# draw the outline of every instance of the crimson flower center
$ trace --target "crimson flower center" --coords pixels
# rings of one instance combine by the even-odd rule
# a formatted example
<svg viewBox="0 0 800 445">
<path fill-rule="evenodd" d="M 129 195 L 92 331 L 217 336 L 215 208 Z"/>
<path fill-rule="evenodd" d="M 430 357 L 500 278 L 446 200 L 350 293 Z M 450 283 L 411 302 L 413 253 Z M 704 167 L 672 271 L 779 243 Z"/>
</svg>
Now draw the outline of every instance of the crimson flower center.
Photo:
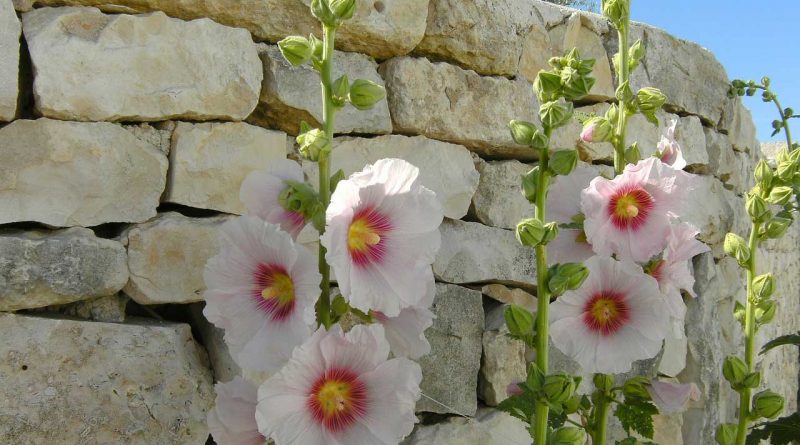
<svg viewBox="0 0 800 445">
<path fill-rule="evenodd" d="M 592 331 L 601 334 L 605 336 L 614 334 L 625 325 L 630 318 L 630 309 L 621 294 L 611 291 L 605 291 L 596 294 L 588 300 L 584 308 L 583 319 L 586 326 Z"/>
<path fill-rule="evenodd" d="M 386 252 L 386 236 L 392 228 L 388 218 L 376 210 L 368 207 L 356 211 L 348 229 L 347 243 L 351 259 L 355 265 L 363 267 L 369 264 L 379 262 L 383 259 Z"/>
<path fill-rule="evenodd" d="M 359 418 L 365 415 L 367 408 L 367 387 L 361 382 L 356 374 L 346 369 L 338 368 L 330 368 L 313 384 L 307 400 L 307 406 L 311 413 L 312 417 L 326 429 L 331 432 L 339 432 L 350 426 Z"/>
<path fill-rule="evenodd" d="M 635 230 L 642 226 L 647 220 L 647 216 L 654 206 L 654 201 L 652 197 L 646 190 L 639 186 L 634 185 L 621 187 L 611 198 L 608 205 L 608 212 L 615 227 L 621 230 L 627 229 L 631 229 Z"/>
<path fill-rule="evenodd" d="M 282 321 L 289 317 L 293 312 L 295 305 L 295 293 L 294 284 L 292 279 L 283 266 L 272 264 L 259 264 L 256 269 L 255 276 L 255 291 L 253 297 L 256 301 L 257 306 L 269 316 L 274 321 Z"/>
</svg>

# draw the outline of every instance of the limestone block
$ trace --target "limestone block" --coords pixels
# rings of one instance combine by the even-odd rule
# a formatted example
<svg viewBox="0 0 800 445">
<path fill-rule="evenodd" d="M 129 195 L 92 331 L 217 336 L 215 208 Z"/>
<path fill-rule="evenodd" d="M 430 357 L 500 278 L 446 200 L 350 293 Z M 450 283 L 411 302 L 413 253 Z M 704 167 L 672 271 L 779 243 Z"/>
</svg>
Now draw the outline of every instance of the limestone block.
<svg viewBox="0 0 800 445">
<path fill-rule="evenodd" d="M 453 285 L 436 283 L 436 295 L 432 309 L 437 318 L 425 334 L 431 345 L 431 352 L 419 360 L 423 376 L 421 391 L 428 397 L 422 397 L 417 403 L 417 412 L 454 413 L 466 415 L 474 415 L 477 408 L 477 398 L 476 391 L 481 357 L 484 316 L 480 292 Z"/>
<path fill-rule="evenodd" d="M 168 186 L 161 201 L 176 203 L 198 208 L 211 209 L 229 213 L 242 214 L 245 208 L 238 197 L 241 184 L 250 172 L 268 167 L 273 162 L 286 157 L 285 136 L 283 132 L 265 129 L 241 122 L 229 123 L 202 123 L 196 124 L 180 122 L 173 133 L 170 154 L 170 168 Z"/>
<path fill-rule="evenodd" d="M 728 136 L 717 132 L 709 128 L 704 128 L 706 140 L 706 145 L 709 159 L 708 172 L 716 177 L 725 183 L 729 183 L 735 170 L 735 165 L 736 161 L 732 145 Z"/>
<path fill-rule="evenodd" d="M 133 226 L 124 232 L 121 237 L 128 250 L 128 267 L 130 271 L 130 278 L 124 289 L 125 293 L 140 304 L 189 303 L 203 300 L 202 292 L 205 288 L 203 277 L 203 270 L 208 259 L 218 253 L 218 227 L 229 218 L 225 216 L 208 218 L 191 218 L 172 212 L 163 214 L 145 223 Z"/>
<path fill-rule="evenodd" d="M 44 118 L 36 120 L 17 120 L 0 130 L 0 223 L 35 221 L 54 226 L 93 226 L 110 222 L 141 222 L 155 215 L 159 197 L 164 190 L 167 168 L 167 158 L 151 145 L 141 141 L 120 126 L 109 123 L 87 123 L 58 121 Z"/>
<path fill-rule="evenodd" d="M 483 335 L 483 355 L 481 361 L 478 390 L 481 398 L 488 406 L 496 406 L 508 397 L 507 389 L 510 384 L 525 381 L 527 374 L 527 366 L 525 358 L 525 345 L 522 341 L 511 338 L 503 331 L 486 331 Z"/>
<path fill-rule="evenodd" d="M 57 312 L 83 319 L 102 322 L 124 322 L 126 317 L 126 307 L 130 298 L 123 294 L 117 294 L 109 296 L 97 298 L 89 300 L 84 300 L 60 306 L 47 308 Z"/>
<path fill-rule="evenodd" d="M 156 147 L 163 153 L 169 157 L 172 135 L 177 123 L 173 121 L 166 121 L 154 124 L 144 123 L 123 125 L 123 127 L 132 133 L 140 140 Z"/>
<path fill-rule="evenodd" d="M 513 231 L 484 226 L 478 223 L 446 219 L 440 228 L 442 236 L 442 244 L 433 265 L 434 274 L 440 280 L 453 283 L 466 283 L 497 282 L 520 285 L 529 285 L 535 281 L 535 256 L 534 249 L 525 248 L 518 243 Z"/>
<path fill-rule="evenodd" d="M 10 121 L 16 117 L 17 111 L 17 103 L 19 92 L 19 66 L 21 25 L 11 2 L 0 2 L 0 59 L 2 63 L 0 67 L 0 121 Z"/>
<path fill-rule="evenodd" d="M 107 15 L 92 7 L 40 8 L 23 15 L 23 27 L 35 73 L 34 91 L 37 111 L 46 117 L 70 120 L 93 121 L 157 121 L 180 117 L 195 120 L 242 120 L 252 112 L 257 102 L 263 75 L 255 44 L 245 30 L 227 27 L 206 19 L 187 22 L 167 17 L 162 11 L 144 15 Z"/>
<path fill-rule="evenodd" d="M 477 168 L 480 173 L 480 180 L 477 191 L 473 197 L 473 203 L 477 219 L 487 225 L 509 229 L 513 229 L 521 219 L 533 217 L 535 208 L 521 193 L 521 176 L 528 172 L 533 166 L 513 160 L 507 161 L 480 161 Z"/>
<path fill-rule="evenodd" d="M 451 417 L 444 422 L 432 425 L 418 426 L 413 434 L 401 444 L 406 445 L 528 445 L 532 444 L 532 439 L 524 423 L 504 412 L 484 408 L 478 411 L 476 418 Z"/>
<path fill-rule="evenodd" d="M 192 339 L 189 325 L 172 323 L 123 324 L 59 320 L 6 314 L 0 316 L 0 330 L 4 334 L 0 347 L 0 377 L 5 385 L 3 401 L 0 405 L 0 433 L 5 443 L 18 444 L 57 443 L 110 443 L 203 445 L 207 439 L 206 413 L 214 403 L 214 393 L 205 355 Z"/>
<path fill-rule="evenodd" d="M 690 210 L 682 215 L 682 220 L 693 224 L 700 229 L 699 239 L 710 245 L 719 244 L 723 241 L 725 236 L 734 226 L 735 210 L 733 206 L 743 206 L 733 192 L 726 190 L 721 181 L 711 176 L 699 175 L 695 177 L 697 185 L 696 189 L 689 194 L 685 208 Z"/>
<path fill-rule="evenodd" d="M 534 113 L 538 108 L 532 89 L 526 81 L 482 76 L 445 63 L 433 63 L 425 59 L 413 58 L 395 58 L 383 64 L 380 70 L 386 82 L 387 94 L 395 132 L 425 135 L 430 138 L 461 144 L 482 155 L 490 157 L 511 157 L 530 160 L 534 155 L 533 150 L 515 144 L 507 127 L 508 122 L 513 119 L 536 121 Z"/>
<path fill-rule="evenodd" d="M 13 311 L 67 303 L 112 295 L 122 289 L 128 279 L 125 249 L 119 242 L 96 237 L 90 229 L 74 228 L 52 232 L 37 232 L 7 231 L 0 233 L 0 311 Z"/>
<path fill-rule="evenodd" d="M 753 154 L 758 151 L 759 145 L 756 127 L 749 109 L 745 107 L 740 99 L 735 99 L 734 105 L 731 106 L 732 112 L 731 125 L 727 128 L 731 143 L 735 150 Z"/>
<path fill-rule="evenodd" d="M 535 309 L 536 305 L 536 297 L 527 292 L 522 289 L 516 288 L 511 288 L 501 284 L 494 283 L 492 284 L 485 285 L 481 288 L 481 292 L 485 295 L 499 302 L 507 304 L 516 304 L 528 308 Z"/>
<path fill-rule="evenodd" d="M 319 74 L 308 65 L 293 67 L 282 56 L 277 46 L 262 45 L 259 54 L 264 66 L 265 80 L 262 87 L 258 106 L 248 121 L 260 125 L 283 130 L 293 135 L 298 135 L 300 122 L 304 120 L 313 126 L 320 127 L 322 120 L 322 98 L 319 88 L 308 88 L 319 83 Z M 383 99 L 370 110 L 362 111 L 348 105 L 339 111 L 335 117 L 335 133 L 386 134 L 392 132 L 392 124 L 387 102 Z M 333 81 L 346 74 L 351 83 L 357 79 L 365 79 L 383 85 L 383 81 L 377 72 L 377 64 L 369 57 L 362 54 L 335 52 L 335 65 L 332 75 Z"/>
<path fill-rule="evenodd" d="M 228 349 L 227 345 L 224 341 L 224 330 L 216 327 L 208 321 L 202 313 L 203 308 L 201 304 L 193 304 L 190 308 L 189 313 L 193 327 L 198 333 L 200 340 L 208 354 L 215 382 L 228 382 L 237 376 L 242 375 L 242 371 L 232 358 Z M 261 385 L 258 381 L 254 384 Z"/>
</svg>

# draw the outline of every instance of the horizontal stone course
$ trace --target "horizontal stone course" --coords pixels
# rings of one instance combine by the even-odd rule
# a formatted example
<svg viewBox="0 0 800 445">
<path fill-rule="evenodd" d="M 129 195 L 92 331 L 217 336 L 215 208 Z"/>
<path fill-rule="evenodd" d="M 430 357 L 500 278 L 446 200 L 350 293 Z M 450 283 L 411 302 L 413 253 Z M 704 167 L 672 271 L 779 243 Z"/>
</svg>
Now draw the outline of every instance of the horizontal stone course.
<svg viewBox="0 0 800 445">
<path fill-rule="evenodd" d="M 0 122 L 9 121 L 15 118 L 17 113 L 17 104 L 19 93 L 19 66 L 21 25 L 11 2 L 5 1 L 0 3 L 0 62 L 0 109 Z"/>
</svg>

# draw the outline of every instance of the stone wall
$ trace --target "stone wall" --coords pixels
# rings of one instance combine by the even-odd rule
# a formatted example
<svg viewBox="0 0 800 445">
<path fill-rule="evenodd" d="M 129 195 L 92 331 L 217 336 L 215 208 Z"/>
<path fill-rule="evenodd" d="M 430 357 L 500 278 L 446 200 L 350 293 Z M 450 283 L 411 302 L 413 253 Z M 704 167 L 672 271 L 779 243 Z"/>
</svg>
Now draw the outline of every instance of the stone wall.
<svg viewBox="0 0 800 445">
<path fill-rule="evenodd" d="M 237 191 L 246 174 L 287 156 L 297 159 L 293 141 L 300 120 L 320 121 L 320 99 L 313 72 L 284 63 L 274 43 L 287 34 L 319 31 L 301 0 L 0 0 L 0 139 L 0 379 L 6 391 L 0 399 L 0 438 L 7 444 L 72 443 L 201 444 L 206 442 L 205 414 L 213 402 L 213 380 L 229 381 L 238 370 L 227 354 L 220 333 L 202 319 L 203 265 L 217 249 L 216 230 L 221 222 L 242 210 Z M 442 248 L 433 267 L 437 278 L 436 321 L 428 333 L 434 352 L 422 360 L 425 395 L 417 407 L 423 422 L 406 444 L 526 444 L 516 421 L 489 408 L 506 397 L 505 386 L 524 377 L 526 350 L 503 334 L 502 303 L 532 303 L 533 252 L 519 247 L 510 228 L 532 209 L 515 189 L 533 153 L 514 144 L 505 125 L 511 118 L 535 120 L 536 101 L 529 84 L 550 57 L 574 46 L 597 60 L 595 91 L 580 111 L 603 111 L 615 88 L 609 61 L 617 38 L 601 18 L 533 0 L 359 0 L 358 13 L 339 38 L 336 71 L 385 84 L 388 99 L 370 112 L 344 112 L 339 119 L 333 168 L 350 173 L 384 156 L 402 157 L 420 167 L 422 183 L 437 192 L 445 211 Z M 706 49 L 638 23 L 633 34 L 646 40 L 649 52 L 635 78 L 635 86 L 655 85 L 669 96 L 658 128 L 634 118 L 629 132 L 648 156 L 668 118 L 679 119 L 678 136 L 692 172 L 701 175 L 702 187 L 692 198 L 691 220 L 713 251 L 694 259 L 698 298 L 688 302 L 687 340 L 668 343 L 659 359 L 637 364 L 638 372 L 671 376 L 700 386 L 705 395 L 685 413 L 658 419 L 661 445 L 711 443 L 714 426 L 733 417 L 736 399 L 720 376 L 720 360 L 742 344 L 731 314 L 734 300 L 742 298 L 741 275 L 733 261 L 723 257 L 721 243 L 727 230 L 745 233 L 748 224 L 740 196 L 748 188 L 753 162 L 761 156 L 750 112 L 736 99 L 726 98 L 727 73 Z M 796 225 L 786 240 L 765 246 L 764 265 L 779 273 L 781 319 L 760 334 L 763 340 L 799 329 L 800 226 Z M 783 347 L 763 357 L 764 382 L 788 397 L 788 409 L 796 408 L 798 351 Z M 612 155 L 610 144 L 587 146 L 578 142 L 579 125 L 573 123 L 553 136 L 558 147 L 578 147 L 583 161 L 606 170 Z M 555 356 L 558 367 L 574 371 L 574 363 Z M 311 248 L 317 244 L 312 232 L 302 238 Z M 303 166 L 313 176 L 315 165 Z"/>
</svg>

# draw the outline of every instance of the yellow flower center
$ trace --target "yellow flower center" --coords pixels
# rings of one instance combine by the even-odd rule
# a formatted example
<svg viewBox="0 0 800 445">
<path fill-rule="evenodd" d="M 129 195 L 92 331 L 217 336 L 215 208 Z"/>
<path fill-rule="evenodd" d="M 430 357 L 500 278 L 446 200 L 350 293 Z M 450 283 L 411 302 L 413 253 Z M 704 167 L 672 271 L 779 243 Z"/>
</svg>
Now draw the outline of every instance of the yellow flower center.
<svg viewBox="0 0 800 445">
<path fill-rule="evenodd" d="M 286 273 L 278 272 L 272 276 L 272 282 L 262 290 L 261 295 L 264 300 L 269 301 L 274 301 L 280 307 L 284 307 L 289 305 L 293 302 L 295 297 L 293 281 Z"/>
<path fill-rule="evenodd" d="M 584 323 L 590 330 L 605 335 L 612 335 L 625 325 L 630 318 L 630 309 L 626 303 L 622 295 L 612 291 L 598 293 L 588 301 L 584 311 Z"/>
<path fill-rule="evenodd" d="M 591 314 L 598 323 L 602 325 L 607 325 L 618 317 L 619 311 L 616 302 L 610 299 L 599 298 L 594 303 L 591 309 Z"/>
<path fill-rule="evenodd" d="M 630 194 L 626 194 L 618 198 L 615 209 L 615 213 L 618 217 L 623 218 L 629 219 L 636 218 L 639 213 L 639 203 L 636 197 Z"/>
<path fill-rule="evenodd" d="M 320 409 L 324 417 L 331 418 L 350 411 L 353 403 L 352 390 L 352 385 L 347 382 L 335 380 L 329 380 L 322 385 L 317 394 L 317 398 Z"/>
<path fill-rule="evenodd" d="M 356 218 L 350 225 L 348 233 L 348 246 L 351 252 L 365 253 L 371 246 L 377 245 L 382 240 L 375 227 L 368 223 L 365 218 Z"/>
</svg>

